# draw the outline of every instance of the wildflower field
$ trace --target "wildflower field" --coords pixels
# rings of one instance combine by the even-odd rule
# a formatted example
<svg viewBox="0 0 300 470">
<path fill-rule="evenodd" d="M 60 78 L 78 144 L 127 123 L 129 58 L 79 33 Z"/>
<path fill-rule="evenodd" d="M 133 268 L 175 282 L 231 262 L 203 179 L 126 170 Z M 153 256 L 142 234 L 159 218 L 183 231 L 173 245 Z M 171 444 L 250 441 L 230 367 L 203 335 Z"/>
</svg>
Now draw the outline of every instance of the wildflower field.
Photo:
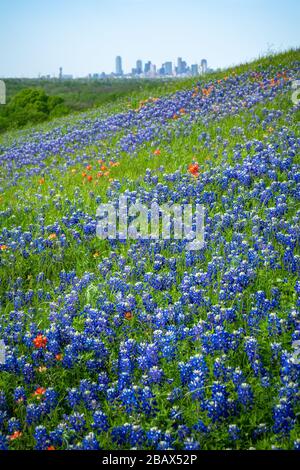
<svg viewBox="0 0 300 470">
<path fill-rule="evenodd" d="M 83 114 L 62 118 L 45 125 L 3 135 L 0 140 L 0 339 L 4 344 L 0 369 L 0 449 L 96 449 L 300 449 L 300 306 L 299 255 L 300 213 L 299 104 L 292 101 L 292 82 L 300 78 L 300 51 L 295 50 L 204 77 L 175 82 L 151 97 L 141 94 Z M 100 240 L 96 235 L 96 213 L 98 204 L 117 200 L 122 193 L 130 202 L 199 203 L 205 207 L 205 246 L 199 250 L 185 251 L 185 240 Z"/>
</svg>

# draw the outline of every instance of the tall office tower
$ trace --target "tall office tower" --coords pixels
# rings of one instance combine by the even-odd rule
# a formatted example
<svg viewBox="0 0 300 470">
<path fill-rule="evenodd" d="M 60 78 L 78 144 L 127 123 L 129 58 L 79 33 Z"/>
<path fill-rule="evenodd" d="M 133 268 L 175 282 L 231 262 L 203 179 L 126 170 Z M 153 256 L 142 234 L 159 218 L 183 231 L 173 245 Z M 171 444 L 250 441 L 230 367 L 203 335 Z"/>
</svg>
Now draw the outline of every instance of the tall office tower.
<svg viewBox="0 0 300 470">
<path fill-rule="evenodd" d="M 156 65 L 154 64 L 150 64 L 150 69 L 149 71 L 150 77 L 155 77 L 156 75 Z"/>
<path fill-rule="evenodd" d="M 143 70 L 142 67 L 142 62 L 141 60 L 137 60 L 136 62 L 136 66 L 137 74 L 141 74 Z"/>
<path fill-rule="evenodd" d="M 166 76 L 167 75 L 172 75 L 173 72 L 172 63 L 171 61 L 167 61 L 169 62 L 165 62 L 164 67 Z"/>
<path fill-rule="evenodd" d="M 122 64 L 122 58 L 119 56 L 117 56 L 116 59 L 116 75 L 120 76 L 123 75 Z"/>
<path fill-rule="evenodd" d="M 193 76 L 197 76 L 199 72 L 198 71 L 198 64 L 192 64 L 191 67 L 191 73 Z"/>
<path fill-rule="evenodd" d="M 145 74 L 149 72 L 151 67 L 151 61 L 148 61 L 146 64 L 145 62 L 144 71 Z"/>
<path fill-rule="evenodd" d="M 59 70 L 59 79 L 62 79 L 63 71 L 62 67 L 60 67 Z"/>
<path fill-rule="evenodd" d="M 202 59 L 201 62 L 201 68 L 202 74 L 205 74 L 207 71 L 207 61 L 206 59 Z"/>
<path fill-rule="evenodd" d="M 179 74 L 183 73 L 183 62 L 181 57 L 178 57 L 177 62 L 177 74 Z"/>
</svg>

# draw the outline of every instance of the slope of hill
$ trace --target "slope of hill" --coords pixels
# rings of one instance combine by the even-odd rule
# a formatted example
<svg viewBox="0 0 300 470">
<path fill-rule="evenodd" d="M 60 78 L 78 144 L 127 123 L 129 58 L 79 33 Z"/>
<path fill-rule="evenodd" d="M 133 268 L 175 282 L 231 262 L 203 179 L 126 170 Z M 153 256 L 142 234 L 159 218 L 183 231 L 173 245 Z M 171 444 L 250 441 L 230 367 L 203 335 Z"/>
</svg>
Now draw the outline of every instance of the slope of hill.
<svg viewBox="0 0 300 470">
<path fill-rule="evenodd" d="M 133 79 L 129 80 L 121 79 L 91 80 L 85 79 L 63 80 L 54 79 L 50 80 L 40 79 L 5 79 L 7 106 L 0 106 L 0 133 L 13 129 L 20 129 L 34 125 L 76 112 L 80 112 L 94 108 L 119 104 L 123 100 L 134 99 L 134 95 L 144 94 L 149 96 L 152 92 L 161 93 L 163 89 L 171 86 L 170 80 Z"/>
<path fill-rule="evenodd" d="M 0 447 L 12 449 L 200 449 L 296 449 L 300 449 L 299 402 L 300 355 L 299 209 L 300 191 L 299 145 L 299 105 L 292 97 L 292 83 L 299 79 L 300 53 L 296 50 L 231 69 L 200 81 L 181 82 L 163 94 L 119 104 L 20 132 L 3 135 L 0 146 L 0 242 L 1 298 L 0 337 L 5 343 L 5 358 L 0 365 Z M 139 200 L 148 206 L 152 203 L 202 204 L 205 212 L 204 247 L 189 252 L 184 239 L 122 239 L 102 240 L 96 236 L 97 208 L 100 203 L 113 203 L 117 208 L 120 195 L 127 195 L 129 206 Z"/>
</svg>

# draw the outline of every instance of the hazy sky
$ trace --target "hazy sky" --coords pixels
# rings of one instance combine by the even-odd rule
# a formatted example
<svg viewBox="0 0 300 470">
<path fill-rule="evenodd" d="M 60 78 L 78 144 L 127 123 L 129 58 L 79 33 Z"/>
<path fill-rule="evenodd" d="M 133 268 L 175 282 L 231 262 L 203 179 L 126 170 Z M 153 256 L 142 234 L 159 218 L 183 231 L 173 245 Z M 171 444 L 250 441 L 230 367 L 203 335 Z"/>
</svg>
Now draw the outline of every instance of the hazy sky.
<svg viewBox="0 0 300 470">
<path fill-rule="evenodd" d="M 217 68 L 239 63 L 254 58 L 270 49 L 279 50 L 299 46 L 300 0 L 79 0 L 0 0 L 0 77 L 17 76 L 35 76 L 47 74 L 58 75 L 58 68 L 62 65 L 64 73 L 70 73 L 76 76 L 84 76 L 89 73 L 110 72 L 115 69 L 115 56 L 121 54 L 123 61 L 123 68 L 127 73 L 134 66 L 136 59 L 150 60 L 159 66 L 167 60 L 175 61 L 179 55 L 189 63 L 199 63 L 202 58 L 207 58 L 209 67 Z"/>
</svg>

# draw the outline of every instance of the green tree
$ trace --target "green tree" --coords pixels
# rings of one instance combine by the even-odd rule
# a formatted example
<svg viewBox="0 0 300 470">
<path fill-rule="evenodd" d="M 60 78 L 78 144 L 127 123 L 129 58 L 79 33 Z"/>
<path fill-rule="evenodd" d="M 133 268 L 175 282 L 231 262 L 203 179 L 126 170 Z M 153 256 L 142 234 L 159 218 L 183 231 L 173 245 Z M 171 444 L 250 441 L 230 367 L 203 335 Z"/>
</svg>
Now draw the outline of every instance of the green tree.
<svg viewBox="0 0 300 470">
<path fill-rule="evenodd" d="M 58 117 L 68 114 L 69 109 L 66 105 L 65 107 L 63 98 L 56 96 L 48 96 L 44 90 L 36 88 L 25 88 L 14 96 L 1 112 L 0 117 L 0 132 L 8 129 L 9 128 L 16 128 L 23 127 L 28 124 L 33 124 L 42 122 L 54 117 Z"/>
</svg>

